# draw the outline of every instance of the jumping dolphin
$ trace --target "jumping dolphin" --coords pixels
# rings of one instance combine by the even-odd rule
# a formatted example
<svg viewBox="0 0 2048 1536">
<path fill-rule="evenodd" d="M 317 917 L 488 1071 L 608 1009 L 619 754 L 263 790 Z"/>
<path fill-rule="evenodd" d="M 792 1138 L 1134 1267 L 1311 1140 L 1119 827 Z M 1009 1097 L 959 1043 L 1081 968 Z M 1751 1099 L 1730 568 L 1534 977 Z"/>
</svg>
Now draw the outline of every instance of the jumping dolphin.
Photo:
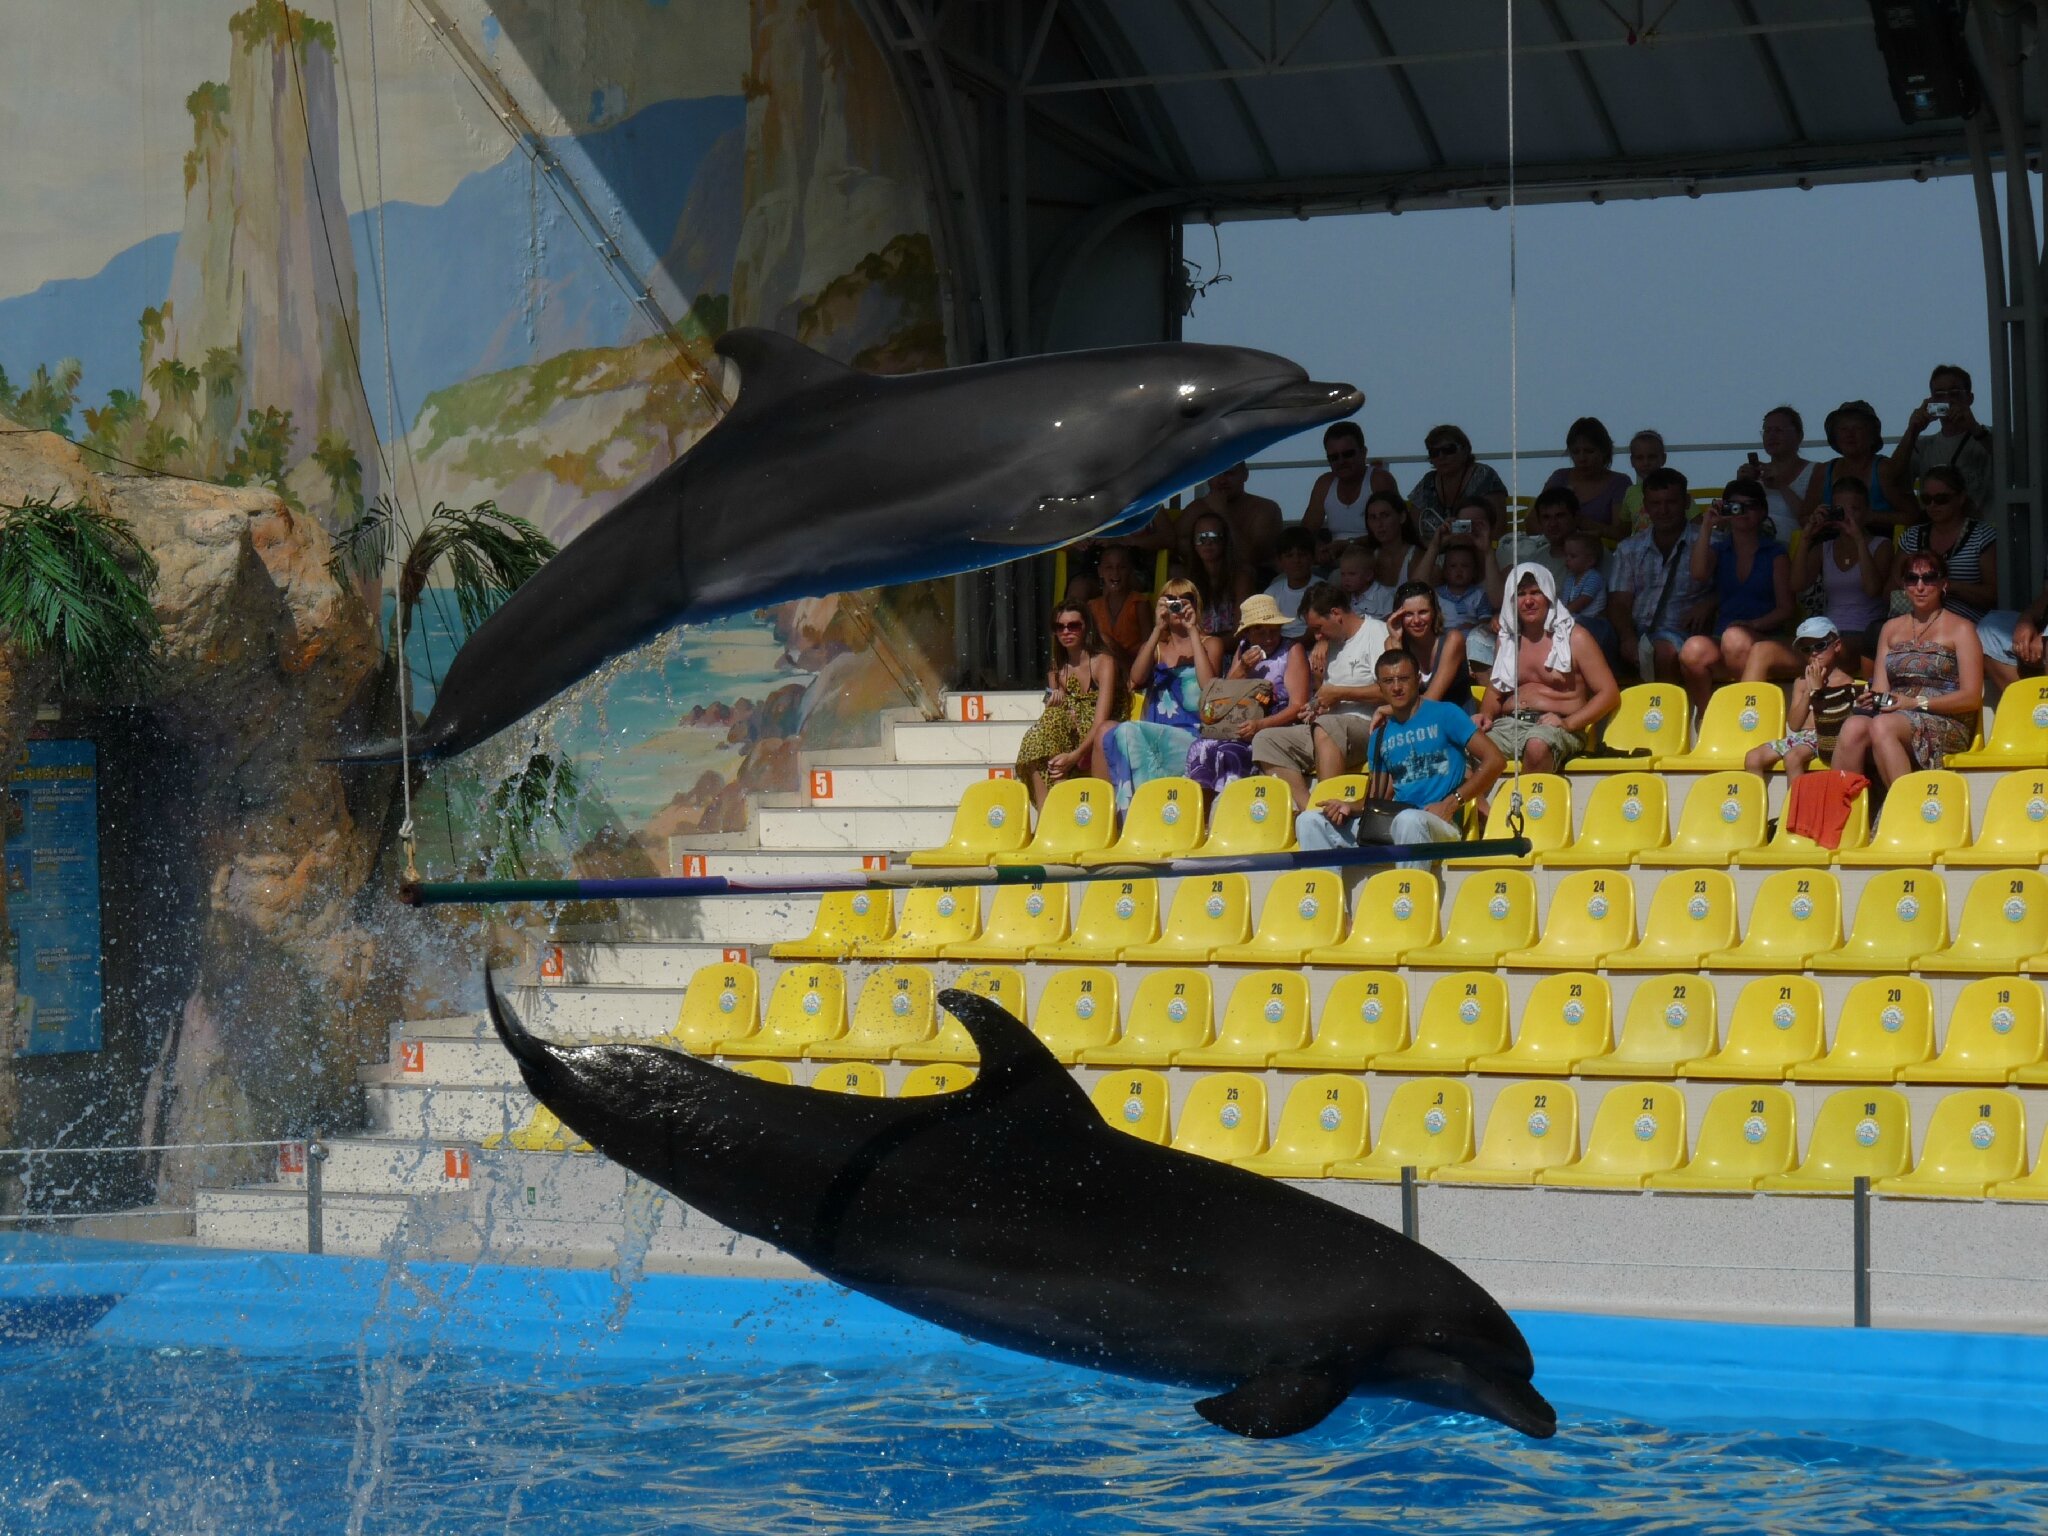
<svg viewBox="0 0 2048 1536">
<path fill-rule="evenodd" d="M 963 572 L 1054 549 L 1084 536 L 1139 526 L 1161 501 L 1285 437 L 1355 413 L 1364 397 L 1349 384 L 1311 382 L 1300 367 L 1272 353 L 1214 345 L 1158 344 L 1058 354 L 901 376 L 861 374 L 773 331 L 739 328 L 714 345 L 741 373 L 733 410 L 688 452 L 574 538 L 467 639 L 453 660 L 411 750 L 422 759 L 456 754 L 513 724 L 609 660 L 680 624 L 704 622 L 780 601 Z M 343 756 L 361 762 L 396 760 L 395 742 L 360 745 Z"/>
<path fill-rule="evenodd" d="M 992 1001 L 954 989 L 939 995 L 979 1047 L 979 1074 L 969 1088 L 923 1099 L 866 1099 L 759 1081 L 665 1048 L 617 1044 L 562 1048 L 533 1037 L 505 1007 L 486 977 L 489 1015 L 534 1095 L 599 1151 L 726 1226 L 771 1243 L 839 1283 L 965 1335 L 1071 1364 L 1214 1391 L 1194 1405 L 1208 1420 L 1247 1437 L 1283 1437 L 1315 1426 L 1352 1392 L 1400 1397 L 1493 1418 L 1533 1437 L 1554 1434 L 1556 1413 L 1532 1385 L 1533 1359 L 1503 1308 L 1452 1264 L 1382 1225 L 1301 1191 L 1230 1166 L 1142 1142 L 1105 1123 L 1072 1077 L 1021 1023 Z"/>
</svg>

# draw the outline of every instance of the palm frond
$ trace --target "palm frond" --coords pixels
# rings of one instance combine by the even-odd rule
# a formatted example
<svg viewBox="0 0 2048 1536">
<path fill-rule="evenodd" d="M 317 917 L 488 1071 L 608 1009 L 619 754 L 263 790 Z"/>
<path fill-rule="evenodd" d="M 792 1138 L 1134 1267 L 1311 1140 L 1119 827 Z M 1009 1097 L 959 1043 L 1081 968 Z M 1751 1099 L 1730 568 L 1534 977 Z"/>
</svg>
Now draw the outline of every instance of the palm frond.
<svg viewBox="0 0 2048 1536">
<path fill-rule="evenodd" d="M 518 878 L 533 874 L 532 863 L 544 822 L 567 832 L 577 800 L 584 790 L 583 775 L 571 758 L 536 754 L 516 773 L 498 785 L 491 795 L 484 861 L 491 878 Z"/>
<path fill-rule="evenodd" d="M 388 497 L 380 497 L 334 539 L 327 565 L 328 574 L 345 590 L 375 578 L 389 559 L 399 521 L 398 508 Z"/>
<path fill-rule="evenodd" d="M 157 577 L 157 565 L 126 523 L 81 502 L 58 506 L 53 500 L 30 500 L 14 507 L 0 507 L 0 634 L 30 659 L 51 658 L 66 691 L 98 697 L 120 692 L 154 668 L 163 636 L 149 597 Z"/>
<path fill-rule="evenodd" d="M 466 509 L 437 504 L 406 558 L 408 584 L 416 591 L 424 588 L 429 572 L 444 562 L 463 624 L 471 631 L 557 552 L 557 548 L 531 521 L 501 511 L 493 501 L 485 501 Z"/>
</svg>

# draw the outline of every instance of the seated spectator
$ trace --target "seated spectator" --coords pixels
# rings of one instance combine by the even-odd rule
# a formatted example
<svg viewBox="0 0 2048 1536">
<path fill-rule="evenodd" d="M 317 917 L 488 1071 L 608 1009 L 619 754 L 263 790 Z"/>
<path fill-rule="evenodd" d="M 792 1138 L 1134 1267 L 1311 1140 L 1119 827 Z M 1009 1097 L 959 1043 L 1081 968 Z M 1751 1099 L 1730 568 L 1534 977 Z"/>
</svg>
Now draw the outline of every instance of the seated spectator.
<svg viewBox="0 0 2048 1536">
<path fill-rule="evenodd" d="M 1390 649 L 1405 650 L 1416 663 L 1423 698 L 1447 701 L 1470 713 L 1473 703 L 1466 663 L 1466 637 L 1461 631 L 1448 628 L 1435 590 L 1425 581 L 1406 582 L 1395 592 L 1396 603 L 1388 624 Z"/>
<path fill-rule="evenodd" d="M 1975 623 L 1993 607 L 1998 598 L 1998 563 L 1997 532 L 1991 525 L 1976 518 L 1959 471 L 1939 465 L 1926 471 L 1918 498 L 1925 511 L 1925 520 L 1905 528 L 1898 538 L 1898 558 L 1894 568 L 1903 571 L 1905 555 L 1930 551 L 1942 557 L 1947 575 L 1947 609 Z"/>
<path fill-rule="evenodd" d="M 1046 709 L 1020 743 L 1015 773 L 1029 786 L 1034 805 L 1042 806 L 1051 784 L 1069 778 L 1088 776 L 1100 735 L 1106 730 L 1121 695 L 1121 671 L 1101 640 L 1083 606 L 1063 603 L 1053 614 L 1052 664 L 1047 676 Z"/>
<path fill-rule="evenodd" d="M 1404 650 L 1389 650 L 1375 661 L 1375 680 L 1385 700 L 1369 718 L 1367 768 L 1374 775 L 1373 794 L 1408 806 L 1393 818 L 1391 832 L 1395 844 L 1457 842 L 1464 836 L 1457 823 L 1465 807 L 1482 799 L 1504 769 L 1504 758 L 1464 711 L 1443 702 L 1422 697 L 1413 657 Z M 1357 846 L 1359 802 L 1330 801 L 1297 814 L 1297 836 L 1303 849 Z M 1431 861 L 1403 862 L 1402 868 L 1431 869 Z"/>
<path fill-rule="evenodd" d="M 1346 545 L 1338 560 L 1335 583 L 1344 593 L 1354 613 L 1369 615 L 1371 608 L 1374 568 L 1371 548 L 1361 539 Z"/>
<path fill-rule="evenodd" d="M 1578 529 L 1564 537 L 1565 580 L 1560 584 L 1560 600 L 1601 646 L 1612 664 L 1615 652 L 1615 632 L 1606 615 L 1609 589 L 1598 567 L 1606 551 L 1599 536 Z"/>
<path fill-rule="evenodd" d="M 1121 667 L 1127 670 L 1147 631 L 1143 621 L 1148 610 L 1144 593 L 1136 588 L 1135 558 L 1130 550 L 1118 543 L 1101 547 L 1097 570 L 1101 595 L 1087 602 L 1087 610 L 1097 632 Z"/>
<path fill-rule="evenodd" d="M 1655 470 L 1665 467 L 1668 456 L 1662 434 L 1654 429 L 1642 429 L 1629 440 L 1629 457 L 1635 479 L 1622 501 L 1622 520 L 1624 536 L 1640 529 L 1645 477 Z"/>
<path fill-rule="evenodd" d="M 1644 515 L 1646 527 L 1623 542 L 1613 556 L 1608 615 L 1617 635 L 1617 652 L 1624 665 L 1634 665 L 1641 680 L 1675 682 L 1680 678 L 1679 658 L 1685 642 L 1709 628 L 1715 601 L 1711 582 L 1693 576 L 1690 558 L 1700 530 L 1688 520 L 1691 506 L 1685 474 L 1668 467 L 1651 472 L 1644 481 Z"/>
<path fill-rule="evenodd" d="M 1492 508 L 1495 527 L 1500 527 L 1507 503 L 1507 490 L 1495 471 L 1474 459 L 1470 440 L 1461 428 L 1446 423 L 1431 429 L 1425 438 L 1425 448 L 1432 467 L 1421 476 L 1409 494 L 1409 504 L 1418 527 L 1425 536 L 1453 516 L 1467 496 L 1483 497 Z"/>
<path fill-rule="evenodd" d="M 1491 681 L 1481 711 L 1481 724 L 1506 758 L 1520 761 L 1526 772 L 1557 769 L 1587 751 L 1594 726 L 1614 709 L 1620 691 L 1598 645 L 1559 602 L 1550 572 L 1540 564 L 1524 563 L 1510 572 L 1507 583 L 1513 597 L 1500 616 Z"/>
<path fill-rule="evenodd" d="M 1576 495 L 1568 486 L 1551 485 L 1539 492 L 1529 513 L 1534 532 L 1526 528 L 1518 532 L 1511 529 L 1500 538 L 1500 548 L 1511 563 L 1540 564 L 1548 571 L 1555 586 L 1561 587 L 1567 579 L 1564 552 L 1565 538 L 1580 526 L 1579 507 Z"/>
<path fill-rule="evenodd" d="M 1434 559 L 1433 552 L 1425 553 L 1413 520 L 1397 496 L 1375 493 L 1366 504 L 1367 533 L 1362 541 L 1372 559 L 1372 580 L 1362 597 L 1362 611 L 1383 620 L 1392 612 L 1396 588 L 1420 577 Z"/>
<path fill-rule="evenodd" d="M 1754 451 L 1731 478 L 1755 480 L 1766 488 L 1769 517 L 1781 533 L 1801 525 L 1809 505 L 1809 493 L 1817 466 L 1800 456 L 1804 438 L 1803 417 L 1791 405 L 1780 405 L 1765 414 L 1761 428 L 1762 458 Z"/>
<path fill-rule="evenodd" d="M 1253 591 L 1271 576 L 1285 517 L 1277 501 L 1248 492 L 1249 465 L 1241 462 L 1212 476 L 1203 494 L 1190 505 L 1196 521 L 1189 526 L 1199 535 L 1201 515 L 1212 514 L 1222 518 L 1230 533 L 1230 543 L 1238 558 L 1252 569 L 1256 580 Z M 1192 568 L 1200 551 L 1185 551 Z"/>
<path fill-rule="evenodd" d="M 1191 538 L 1193 554 L 1189 566 L 1190 576 L 1205 596 L 1200 625 L 1205 633 L 1220 636 L 1234 636 L 1239 628 L 1241 604 L 1258 590 L 1252 568 L 1239 557 L 1230 525 L 1220 513 L 1204 510 L 1195 515 Z"/>
<path fill-rule="evenodd" d="M 1326 581 L 1334 578 L 1341 547 L 1327 526 L 1313 530 L 1314 545 L 1311 564 L 1312 580 Z"/>
<path fill-rule="evenodd" d="M 1492 564 L 1490 544 L 1486 549 L 1487 559 L 1482 562 L 1480 549 L 1468 540 L 1449 544 L 1438 557 L 1442 578 L 1435 591 L 1445 627 L 1460 634 L 1484 628 L 1492 617 L 1493 609 L 1488 600 L 1484 566 Z"/>
<path fill-rule="evenodd" d="M 1203 737 L 1195 742 L 1187 754 L 1187 775 L 1212 793 L 1253 772 L 1252 739 L 1262 730 L 1294 725 L 1312 697 L 1305 647 L 1282 638 L 1282 616 L 1277 605 L 1262 593 L 1247 598 L 1226 677 L 1234 680 L 1255 679 L 1266 685 L 1264 718 L 1243 725 L 1236 740 Z"/>
<path fill-rule="evenodd" d="M 1261 731 L 1252 741 L 1253 761 L 1262 769 L 1287 783 L 1297 812 L 1307 805 L 1309 774 L 1317 769 L 1319 739 L 1333 746 L 1340 772 L 1353 770 L 1363 759 L 1366 726 L 1372 709 L 1383 701 L 1372 666 L 1390 644 L 1387 625 L 1378 620 L 1353 613 L 1340 588 L 1320 582 L 1309 589 L 1302 600 L 1302 615 L 1323 656 L 1322 679 L 1301 719 L 1294 725 Z"/>
<path fill-rule="evenodd" d="M 1984 673 L 1994 701 L 1999 693 L 2023 676 L 2037 676 L 2043 673 L 2044 650 L 2043 633 L 2048 626 L 2048 582 L 2025 610 L 1999 610 L 1986 614 L 1976 627 L 1984 654 Z"/>
<path fill-rule="evenodd" d="M 1792 558 L 1791 581 L 1795 593 L 1820 588 L 1820 609 L 1842 637 L 1845 659 L 1852 668 L 1874 655 L 1878 632 L 1887 618 L 1893 545 L 1890 538 L 1872 534 L 1867 530 L 1868 505 L 1866 487 L 1846 474 L 1835 482 L 1833 505 L 1814 506 L 1806 515 L 1799 544 Z"/>
<path fill-rule="evenodd" d="M 1327 528 L 1329 539 L 1338 545 L 1362 536 L 1366 531 L 1365 498 L 1374 491 L 1397 493 L 1397 486 L 1384 466 L 1369 461 L 1363 429 L 1354 419 L 1335 422 L 1324 433 L 1324 450 L 1330 469 L 1315 481 L 1300 525 L 1312 533 Z"/>
<path fill-rule="evenodd" d="M 1725 488 L 1722 500 L 1708 509 L 1702 520 L 1703 536 L 1694 544 L 1689 561 L 1694 579 L 1713 582 L 1719 636 L 1696 635 L 1680 647 L 1680 673 L 1695 705 L 1703 709 L 1718 682 L 1758 681 L 1795 672 L 1798 663 L 1783 639 L 1795 613 L 1786 546 L 1763 534 L 1767 502 L 1764 487 L 1754 480 L 1736 480 Z"/>
<path fill-rule="evenodd" d="M 1126 810 L 1136 787 L 1155 778 L 1183 775 L 1200 725 L 1200 703 L 1204 687 L 1217 676 L 1223 642 L 1199 632 L 1199 597 L 1192 583 L 1168 581 L 1155 604 L 1155 626 L 1139 648 L 1129 670 L 1129 688 L 1142 698 L 1140 718 L 1116 724 L 1101 738 L 1103 769 L 1114 785 L 1118 811 Z"/>
<path fill-rule="evenodd" d="M 1910 416 L 1904 435 L 1892 453 L 1886 467 L 1890 478 L 1888 493 L 1899 505 L 1905 505 L 1915 484 L 1924 481 L 1929 471 L 1937 467 L 1956 470 L 1969 502 L 1982 514 L 1993 507 L 1991 432 L 1976 421 L 1972 412 L 1974 397 L 1970 374 L 1956 365 L 1938 365 L 1930 376 L 1928 397 Z M 1927 427 L 1938 423 L 1938 430 L 1929 434 Z"/>
<path fill-rule="evenodd" d="M 1888 529 L 1913 520 L 1910 504 L 1895 501 L 1882 477 L 1882 426 L 1873 408 L 1863 400 L 1846 401 L 1825 417 L 1824 432 L 1828 443 L 1838 456 L 1826 465 L 1821 475 L 1810 479 L 1800 514 L 1814 506 L 1832 504 L 1835 479 L 1845 475 L 1856 479 L 1867 487 L 1870 508 L 1869 525 L 1875 529 Z"/>
<path fill-rule="evenodd" d="M 1910 610 L 1883 626 L 1869 695 L 1842 725 L 1833 767 L 1866 775 L 1887 787 L 1909 771 L 1939 768 L 1948 754 L 1965 750 L 1973 740 L 1980 717 L 1983 687 L 1982 653 L 1974 624 L 1946 605 L 1947 569 L 1940 555 L 1923 551 L 1901 555 L 1901 577 Z"/>
<path fill-rule="evenodd" d="M 1302 600 L 1313 580 L 1314 535 L 1307 530 L 1297 526 L 1284 529 L 1279 542 L 1277 557 L 1281 574 L 1266 589 L 1266 595 L 1274 599 L 1285 619 L 1284 634 L 1288 640 L 1300 640 L 1306 635 L 1306 626 L 1300 614 Z"/>
<path fill-rule="evenodd" d="M 1843 636 L 1827 617 L 1811 617 L 1800 623 L 1793 643 L 1803 669 L 1794 683 L 1787 709 L 1787 735 L 1751 750 L 1745 757 L 1745 769 L 1761 775 L 1782 760 L 1787 780 L 1795 779 L 1819 758 L 1824 766 L 1833 761 L 1841 728 L 1859 694 L 1858 679 L 1840 664 L 1848 657 Z"/>
<path fill-rule="evenodd" d="M 1623 503 L 1632 485 L 1630 478 L 1613 469 L 1614 444 L 1609 431 L 1599 419 L 1590 416 L 1577 419 L 1567 431 L 1566 446 L 1571 464 L 1552 473 L 1544 489 L 1567 488 L 1573 492 L 1578 508 L 1577 527 L 1613 542 L 1625 535 Z"/>
</svg>

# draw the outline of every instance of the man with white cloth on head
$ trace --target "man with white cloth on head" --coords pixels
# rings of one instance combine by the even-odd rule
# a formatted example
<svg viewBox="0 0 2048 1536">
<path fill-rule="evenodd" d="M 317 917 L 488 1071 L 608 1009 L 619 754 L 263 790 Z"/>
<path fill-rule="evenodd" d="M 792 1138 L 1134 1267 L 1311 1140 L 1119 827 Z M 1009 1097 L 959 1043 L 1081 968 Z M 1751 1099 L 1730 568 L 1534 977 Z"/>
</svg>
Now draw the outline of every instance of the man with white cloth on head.
<svg viewBox="0 0 2048 1536">
<path fill-rule="evenodd" d="M 1480 714 L 1480 726 L 1508 760 L 1520 759 L 1524 772 L 1553 771 L 1588 749 L 1592 727 L 1615 709 L 1620 691 L 1600 647 L 1557 599 L 1554 577 L 1544 565 L 1525 561 L 1507 576 L 1493 669 Z"/>
</svg>

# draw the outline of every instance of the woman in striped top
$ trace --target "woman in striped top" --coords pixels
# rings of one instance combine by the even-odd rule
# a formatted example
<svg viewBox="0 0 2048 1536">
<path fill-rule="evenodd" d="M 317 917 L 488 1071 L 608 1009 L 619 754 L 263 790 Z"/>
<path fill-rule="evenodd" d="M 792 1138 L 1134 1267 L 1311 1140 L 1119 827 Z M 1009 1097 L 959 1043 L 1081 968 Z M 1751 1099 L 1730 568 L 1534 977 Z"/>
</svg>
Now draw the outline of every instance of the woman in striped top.
<svg viewBox="0 0 2048 1536">
<path fill-rule="evenodd" d="M 1929 467 L 1922 479 L 1919 495 L 1928 519 L 1905 529 L 1899 539 L 1901 573 L 1910 562 L 1902 557 L 1923 551 L 1941 555 L 1948 570 L 1946 609 L 1974 623 L 1996 605 L 1998 594 L 1997 533 L 1990 525 L 1974 517 L 1961 475 L 1951 466 Z"/>
</svg>

